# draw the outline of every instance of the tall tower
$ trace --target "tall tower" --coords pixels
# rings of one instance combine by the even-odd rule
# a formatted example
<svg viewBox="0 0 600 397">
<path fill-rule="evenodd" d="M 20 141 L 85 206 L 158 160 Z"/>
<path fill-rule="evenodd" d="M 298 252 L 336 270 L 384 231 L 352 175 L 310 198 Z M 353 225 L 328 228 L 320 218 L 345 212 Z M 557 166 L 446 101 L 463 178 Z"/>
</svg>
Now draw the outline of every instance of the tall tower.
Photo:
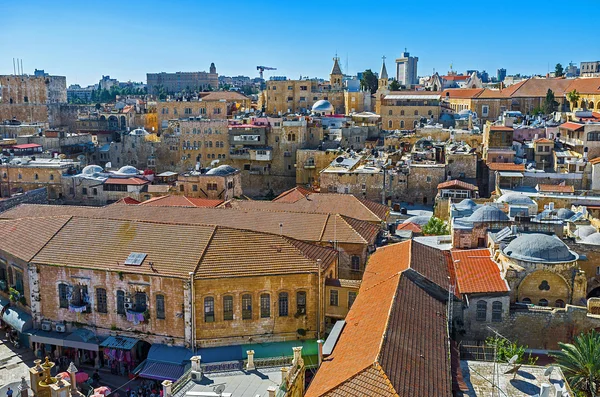
<svg viewBox="0 0 600 397">
<path fill-rule="evenodd" d="M 402 53 L 400 58 L 396 59 L 396 79 L 400 84 L 408 87 L 414 85 L 418 84 L 417 73 L 417 69 L 418 57 L 411 57 L 409 53 L 405 47 L 405 51 Z"/>
<path fill-rule="evenodd" d="M 333 89 L 340 90 L 343 88 L 343 74 L 339 65 L 339 57 L 333 57 L 334 63 L 332 70 L 330 74 L 330 85 L 331 83 Z"/>
<path fill-rule="evenodd" d="M 211 74 L 215 74 L 217 73 L 216 71 L 216 67 L 214 63 L 211 63 L 209 71 Z"/>
<path fill-rule="evenodd" d="M 378 86 L 378 90 L 386 89 L 388 88 L 389 80 L 385 62 L 386 57 L 382 55 L 382 64 L 381 71 L 379 75 Z"/>
</svg>

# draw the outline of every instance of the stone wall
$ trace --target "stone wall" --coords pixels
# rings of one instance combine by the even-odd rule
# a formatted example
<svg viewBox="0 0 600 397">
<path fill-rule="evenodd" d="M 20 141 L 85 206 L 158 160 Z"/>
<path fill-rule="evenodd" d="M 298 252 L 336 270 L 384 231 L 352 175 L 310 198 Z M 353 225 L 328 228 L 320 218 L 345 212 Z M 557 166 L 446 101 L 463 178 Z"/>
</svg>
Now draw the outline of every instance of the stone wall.
<svg viewBox="0 0 600 397">
<path fill-rule="evenodd" d="M 43 187 L 43 188 L 34 189 L 12 197 L 0 200 L 0 213 L 6 211 L 11 208 L 21 204 L 48 204 L 48 197 L 47 188 Z"/>
</svg>

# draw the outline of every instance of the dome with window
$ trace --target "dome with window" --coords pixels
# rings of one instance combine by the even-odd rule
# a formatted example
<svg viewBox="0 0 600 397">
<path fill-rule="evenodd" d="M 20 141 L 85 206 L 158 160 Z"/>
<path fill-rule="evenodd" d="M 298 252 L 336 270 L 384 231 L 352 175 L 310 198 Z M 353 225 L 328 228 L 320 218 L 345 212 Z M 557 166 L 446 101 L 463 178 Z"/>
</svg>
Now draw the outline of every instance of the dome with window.
<svg viewBox="0 0 600 397">
<path fill-rule="evenodd" d="M 116 172 L 117 174 L 128 175 L 135 175 L 139 174 L 139 173 L 138 169 L 132 166 L 123 166 Z"/>
<path fill-rule="evenodd" d="M 81 172 L 83 175 L 92 176 L 96 175 L 103 172 L 104 171 L 102 167 L 98 165 L 89 165 L 85 167 L 84 167 Z"/>
<path fill-rule="evenodd" d="M 316 102 L 315 102 L 311 109 L 313 113 L 329 114 L 333 114 L 334 112 L 334 108 L 332 104 L 327 100 L 320 100 Z"/>
</svg>

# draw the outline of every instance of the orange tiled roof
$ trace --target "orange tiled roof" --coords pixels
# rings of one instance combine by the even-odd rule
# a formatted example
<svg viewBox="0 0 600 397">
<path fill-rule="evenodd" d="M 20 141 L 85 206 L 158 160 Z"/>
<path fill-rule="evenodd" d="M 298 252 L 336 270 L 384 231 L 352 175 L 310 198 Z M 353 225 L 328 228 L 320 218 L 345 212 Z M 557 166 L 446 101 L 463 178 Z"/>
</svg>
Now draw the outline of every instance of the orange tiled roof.
<svg viewBox="0 0 600 397">
<path fill-rule="evenodd" d="M 595 158 L 588 161 L 593 165 L 597 165 L 596 164 L 600 163 L 600 157 L 597 157 Z"/>
<path fill-rule="evenodd" d="M 128 178 L 109 178 L 108 177 L 104 184 L 126 185 L 143 185 L 151 183 L 147 180 L 146 180 L 139 178 L 132 177 Z"/>
<path fill-rule="evenodd" d="M 546 138 L 540 138 L 534 141 L 536 143 L 553 143 L 555 142 L 551 140 Z"/>
<path fill-rule="evenodd" d="M 221 200 L 214 200 L 199 198 L 193 198 L 184 196 L 172 195 L 167 195 L 165 196 L 155 197 L 141 203 L 139 205 L 148 206 L 177 207 L 216 207 L 224 202 Z"/>
<path fill-rule="evenodd" d="M 476 98 L 485 90 L 481 88 L 473 89 L 463 88 L 465 89 L 458 88 L 453 89 L 447 89 L 442 92 L 442 98 L 461 98 L 465 99 L 472 98 Z"/>
<path fill-rule="evenodd" d="M 490 131 L 513 131 L 515 130 L 511 127 L 499 125 L 491 125 L 490 127 Z"/>
<path fill-rule="evenodd" d="M 568 92 L 575 90 L 579 93 L 586 94 L 596 94 L 600 93 L 600 78 L 578 78 L 571 81 L 565 91 Z"/>
<path fill-rule="evenodd" d="M 548 89 L 552 90 L 556 96 L 561 96 L 565 94 L 567 88 L 572 80 L 562 79 L 531 78 L 524 81 L 508 87 L 505 89 L 507 96 L 514 97 L 537 97 L 542 98 L 546 96 Z"/>
<path fill-rule="evenodd" d="M 306 393 L 306 397 L 333 396 L 451 396 L 449 352 L 446 335 L 446 318 L 441 313 L 445 313 L 445 304 L 428 293 L 416 284 L 406 272 L 422 249 L 434 249 L 409 241 L 380 248 L 371 256 L 356 300 L 346 318 L 346 324 L 331 355 L 325 359 Z M 437 264 L 439 273 L 445 274 L 445 286 L 447 282 L 446 262 L 444 258 Z M 419 269 L 414 270 L 427 278 Z"/>
<path fill-rule="evenodd" d="M 490 170 L 497 171 L 509 171 L 524 172 L 525 170 L 525 165 L 523 164 L 505 163 L 495 163 L 491 162 L 493 163 L 487 163 L 487 165 Z"/>
<path fill-rule="evenodd" d="M 475 249 L 471 250 L 455 250 L 451 251 L 456 277 L 458 288 L 461 294 L 476 293 L 485 293 L 508 292 L 508 287 L 505 281 L 501 278 L 499 266 L 491 259 L 489 250 L 485 249 Z"/>
<path fill-rule="evenodd" d="M 120 204 L 135 205 L 140 204 L 140 201 L 139 201 L 128 196 L 118 200 L 113 204 Z"/>
<path fill-rule="evenodd" d="M 412 222 L 407 222 L 409 223 L 402 223 L 397 226 L 396 230 L 406 230 L 411 231 L 414 233 L 419 233 L 423 232 L 421 226 L 417 224 Z"/>
<path fill-rule="evenodd" d="M 472 184 L 459 180 L 455 179 L 455 180 L 448 181 L 438 184 L 437 189 L 457 188 L 465 190 L 478 190 L 478 187 Z"/>
<path fill-rule="evenodd" d="M 566 185 L 558 184 L 555 185 L 551 184 L 538 184 L 537 186 L 537 190 L 541 192 L 552 192 L 569 193 L 573 193 L 574 191 L 574 187 L 570 185 Z"/>
<path fill-rule="evenodd" d="M 563 128 L 572 131 L 577 131 L 584 128 L 584 125 L 573 122 L 567 122 L 560 125 L 559 128 Z"/>
<path fill-rule="evenodd" d="M 58 217 L 46 217 L 23 219 L 8 220 L 0 221 L 0 250 L 8 253 L 25 261 L 29 262 L 47 242 L 50 239 L 70 220 L 71 216 L 60 216 Z"/>
<path fill-rule="evenodd" d="M 301 199 L 314 192 L 315 191 L 299 186 L 293 188 L 282 193 L 271 201 L 278 202 L 293 203 Z"/>
</svg>

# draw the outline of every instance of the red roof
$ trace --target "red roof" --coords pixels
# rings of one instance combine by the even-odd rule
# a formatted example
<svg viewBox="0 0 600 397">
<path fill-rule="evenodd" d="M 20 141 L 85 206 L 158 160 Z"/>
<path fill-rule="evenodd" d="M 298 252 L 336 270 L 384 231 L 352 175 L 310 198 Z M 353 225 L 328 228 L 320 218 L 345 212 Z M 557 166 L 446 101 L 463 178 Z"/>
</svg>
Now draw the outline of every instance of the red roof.
<svg viewBox="0 0 600 397">
<path fill-rule="evenodd" d="M 458 289 L 461 294 L 470 293 L 485 293 L 508 292 L 509 290 L 506 281 L 502 279 L 498 265 L 492 260 L 488 249 L 476 249 L 472 250 L 453 250 L 451 253 L 454 264 L 455 271 Z"/>
<path fill-rule="evenodd" d="M 467 190 L 478 190 L 478 187 L 472 184 L 463 181 L 457 180 L 452 180 L 450 181 L 443 182 L 439 184 L 438 183 L 437 189 L 458 188 L 458 189 Z"/>
<path fill-rule="evenodd" d="M 553 143 L 553 141 L 549 139 L 545 138 L 541 138 L 534 141 L 536 143 Z"/>
<path fill-rule="evenodd" d="M 131 177 L 129 178 L 108 178 L 105 182 L 105 184 L 122 185 L 144 185 L 150 183 L 148 180 L 146 180 L 139 178 L 135 178 Z"/>
<path fill-rule="evenodd" d="M 183 196 L 169 195 L 164 196 L 155 197 L 141 203 L 140 205 L 145 206 L 185 207 L 216 207 L 224 202 L 221 200 L 215 200 L 199 198 L 194 198 Z"/>
<path fill-rule="evenodd" d="M 132 205 L 136 205 L 140 203 L 141 202 L 130 197 L 125 197 L 115 202 L 114 204 L 123 204 Z"/>
<path fill-rule="evenodd" d="M 559 128 L 563 128 L 568 130 L 575 131 L 582 129 L 584 126 L 584 125 L 572 122 L 566 122 L 559 126 Z"/>
<path fill-rule="evenodd" d="M 596 157 L 596 158 L 590 160 L 589 162 L 593 165 L 600 163 L 600 157 Z"/>
<path fill-rule="evenodd" d="M 304 198 L 312 193 L 316 193 L 312 190 L 299 186 L 295 187 L 282 193 L 271 201 L 281 202 L 292 203 L 296 202 L 301 199 Z"/>
<path fill-rule="evenodd" d="M 14 149 L 30 149 L 35 148 L 42 147 L 42 145 L 36 144 L 21 144 L 12 146 Z"/>
<path fill-rule="evenodd" d="M 487 165 L 490 170 L 497 171 L 511 171 L 524 172 L 525 170 L 525 165 L 523 164 L 505 163 L 487 163 Z"/>
<path fill-rule="evenodd" d="M 541 192 L 552 192 L 569 193 L 573 193 L 574 191 L 574 187 L 570 185 L 566 185 L 560 184 L 556 185 L 550 184 L 538 184 L 537 186 L 537 190 Z"/>
<path fill-rule="evenodd" d="M 450 81 L 465 81 L 469 79 L 471 77 L 467 75 L 448 75 L 446 76 L 441 76 L 442 79 Z"/>
<path fill-rule="evenodd" d="M 417 224 L 412 222 L 407 222 L 409 223 L 404 223 L 400 224 L 396 227 L 396 231 L 401 230 L 406 230 L 411 231 L 414 233 L 421 233 L 422 231 L 421 226 Z"/>
<path fill-rule="evenodd" d="M 504 126 L 498 125 L 492 125 L 491 127 L 490 125 L 490 130 L 493 131 L 513 131 L 515 130 L 511 127 Z"/>
</svg>

